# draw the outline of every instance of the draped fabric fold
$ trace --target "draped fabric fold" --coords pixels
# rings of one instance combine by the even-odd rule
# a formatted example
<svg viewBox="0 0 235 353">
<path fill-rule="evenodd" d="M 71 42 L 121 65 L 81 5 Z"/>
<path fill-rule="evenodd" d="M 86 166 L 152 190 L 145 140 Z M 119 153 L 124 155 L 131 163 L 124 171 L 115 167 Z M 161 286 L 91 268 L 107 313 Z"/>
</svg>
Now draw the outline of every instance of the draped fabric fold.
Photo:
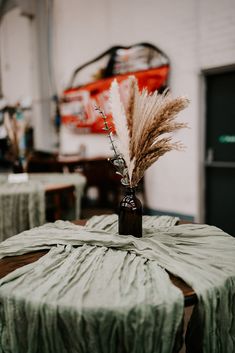
<svg viewBox="0 0 235 353">
<path fill-rule="evenodd" d="M 123 353 L 138 352 L 172 352 L 176 344 L 175 339 L 180 328 L 183 312 L 183 296 L 179 289 L 172 285 L 167 273 L 158 265 L 157 261 L 153 261 L 125 249 L 126 238 L 113 235 L 101 230 L 92 232 L 86 228 L 73 225 L 68 222 L 58 221 L 55 225 L 50 224 L 28 231 L 16 236 L 1 244 L 1 256 L 5 256 L 10 251 L 15 254 L 42 247 L 51 247 L 50 252 L 36 262 L 21 268 L 4 277 L 0 282 L 0 348 L 0 352 L 61 352 Z M 88 238 L 91 234 L 91 241 L 87 243 L 82 238 Z"/>
<path fill-rule="evenodd" d="M 235 239 L 216 227 L 204 225 L 182 225 L 174 226 L 170 223 L 157 224 L 156 217 L 150 218 L 144 218 L 144 238 L 117 235 L 116 216 L 94 218 L 84 227 L 60 221 L 27 231 L 13 237 L 0 244 L 0 257 L 16 255 L 40 249 L 50 249 L 49 253 L 36 262 L 18 269 L 0 280 L 0 345 L 8 352 L 37 352 L 40 346 L 42 352 L 161 352 L 172 353 L 183 316 L 183 297 L 180 291 L 171 283 L 165 269 L 180 277 L 196 291 L 198 298 L 187 333 L 187 347 L 199 344 L 202 353 L 233 353 L 235 349 Z M 202 327 L 199 337 L 194 336 L 196 327 Z"/>
</svg>

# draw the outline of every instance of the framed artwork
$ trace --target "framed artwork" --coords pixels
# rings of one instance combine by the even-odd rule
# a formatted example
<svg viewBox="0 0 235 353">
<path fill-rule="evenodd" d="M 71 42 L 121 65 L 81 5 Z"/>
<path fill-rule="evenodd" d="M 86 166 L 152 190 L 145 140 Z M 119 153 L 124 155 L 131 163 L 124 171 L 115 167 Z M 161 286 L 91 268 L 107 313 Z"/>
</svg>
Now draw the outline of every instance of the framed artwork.
<svg viewBox="0 0 235 353">
<path fill-rule="evenodd" d="M 133 75 L 137 77 L 140 91 L 146 87 L 150 93 L 156 90 L 162 90 L 166 87 L 170 66 L 168 57 L 158 48 L 148 43 L 142 43 L 127 47 L 112 47 L 94 59 L 76 69 L 73 74 L 68 88 L 63 93 L 60 106 L 62 119 L 61 123 L 72 129 L 82 134 L 91 133 L 99 134 L 104 133 L 103 126 L 103 120 L 99 112 L 94 108 L 97 106 L 104 112 L 107 117 L 109 127 L 113 126 L 109 105 L 109 89 L 112 81 L 115 77 L 119 83 L 120 89 L 120 93 L 124 101 L 128 90 L 128 76 Z"/>
</svg>

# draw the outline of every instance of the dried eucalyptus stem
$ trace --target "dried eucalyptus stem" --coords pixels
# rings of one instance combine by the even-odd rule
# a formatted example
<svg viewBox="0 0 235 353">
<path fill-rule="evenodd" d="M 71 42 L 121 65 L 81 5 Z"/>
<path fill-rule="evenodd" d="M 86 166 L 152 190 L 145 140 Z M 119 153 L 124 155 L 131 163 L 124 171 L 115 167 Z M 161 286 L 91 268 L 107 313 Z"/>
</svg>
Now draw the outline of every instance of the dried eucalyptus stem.
<svg viewBox="0 0 235 353">
<path fill-rule="evenodd" d="M 113 137 L 113 133 L 111 129 L 108 124 L 106 115 L 104 113 L 100 108 L 96 106 L 95 109 L 97 111 L 101 114 L 104 123 L 104 127 L 103 130 L 107 132 L 111 146 L 111 150 L 112 149 L 114 153 L 114 157 L 107 159 L 115 166 L 116 170 L 116 174 L 120 175 L 122 177 L 121 179 L 121 183 L 126 186 L 129 185 L 129 180 L 128 171 L 126 166 L 125 161 L 121 154 L 119 153 L 114 141 Z"/>
<path fill-rule="evenodd" d="M 102 117 L 104 122 L 104 126 L 103 130 L 107 132 L 108 134 L 109 139 L 112 147 L 111 147 L 114 152 L 115 157 L 117 158 L 118 156 L 118 154 L 114 143 L 112 130 L 110 128 L 108 125 L 106 116 L 102 110 L 101 110 L 99 106 L 98 108 L 96 105 L 95 110 L 98 111 L 101 115 Z"/>
</svg>

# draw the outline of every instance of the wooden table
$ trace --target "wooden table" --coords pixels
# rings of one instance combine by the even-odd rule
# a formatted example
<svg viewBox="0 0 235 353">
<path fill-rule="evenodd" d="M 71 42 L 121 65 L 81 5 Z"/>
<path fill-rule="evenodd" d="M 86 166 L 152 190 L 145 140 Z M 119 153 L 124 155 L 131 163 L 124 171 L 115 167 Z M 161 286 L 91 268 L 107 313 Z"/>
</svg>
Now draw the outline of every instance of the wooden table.
<svg viewBox="0 0 235 353">
<path fill-rule="evenodd" d="M 36 261 L 41 257 L 45 255 L 49 250 L 42 250 L 44 251 L 39 251 L 28 253 L 23 255 L 8 257 L 4 258 L 0 260 L 0 278 L 4 277 L 4 276 L 18 268 Z M 193 289 L 189 286 L 180 278 L 173 275 L 169 273 L 170 278 L 173 284 L 179 288 L 183 292 L 184 296 L 185 306 L 186 307 L 194 305 L 197 301 L 197 297 Z M 79 225 L 85 225 L 86 220 L 81 220 L 77 221 L 72 222 Z M 182 224 L 186 222 L 180 222 L 177 224 Z"/>
<path fill-rule="evenodd" d="M 45 185 L 46 207 L 46 220 L 49 221 L 54 221 L 58 220 L 62 218 L 62 212 L 63 208 L 62 201 L 62 195 L 66 193 L 73 208 L 75 207 L 75 199 L 74 192 L 75 188 L 73 184 L 69 183 L 65 184 L 49 184 Z M 47 199 L 51 197 L 53 201 L 53 208 L 51 213 L 47 204 Z"/>
<path fill-rule="evenodd" d="M 1 199 L 0 206 L 0 211 L 2 211 L 2 217 L 0 217 L 0 241 L 4 240 L 10 236 L 17 234 L 23 231 L 43 224 L 46 220 L 51 222 L 63 218 L 62 212 L 63 208 L 62 201 L 66 200 L 68 205 L 67 209 L 71 209 L 75 214 L 69 218 L 72 219 L 80 217 L 80 205 L 82 193 L 82 189 L 84 189 L 86 181 L 85 177 L 79 174 L 45 173 L 35 173 L 26 175 L 28 178 L 18 180 L 8 181 L 8 174 L 0 174 L 0 195 Z M 5 203 L 7 205 L 13 204 L 10 208 L 4 207 Z M 22 177 L 25 175 L 17 175 Z"/>
</svg>

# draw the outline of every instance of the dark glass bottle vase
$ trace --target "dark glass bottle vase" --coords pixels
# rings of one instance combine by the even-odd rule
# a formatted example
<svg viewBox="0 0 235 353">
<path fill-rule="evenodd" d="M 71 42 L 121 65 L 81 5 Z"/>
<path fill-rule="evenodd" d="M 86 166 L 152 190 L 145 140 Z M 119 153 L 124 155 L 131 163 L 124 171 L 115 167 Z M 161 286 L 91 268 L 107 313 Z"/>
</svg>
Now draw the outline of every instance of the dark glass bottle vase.
<svg viewBox="0 0 235 353">
<path fill-rule="evenodd" d="M 119 234 L 124 235 L 132 235 L 136 237 L 142 237 L 142 205 L 140 200 L 136 197 L 134 188 L 127 188 L 126 191 L 125 195 L 121 202 L 120 201 L 119 211 L 118 226 Z"/>
</svg>

